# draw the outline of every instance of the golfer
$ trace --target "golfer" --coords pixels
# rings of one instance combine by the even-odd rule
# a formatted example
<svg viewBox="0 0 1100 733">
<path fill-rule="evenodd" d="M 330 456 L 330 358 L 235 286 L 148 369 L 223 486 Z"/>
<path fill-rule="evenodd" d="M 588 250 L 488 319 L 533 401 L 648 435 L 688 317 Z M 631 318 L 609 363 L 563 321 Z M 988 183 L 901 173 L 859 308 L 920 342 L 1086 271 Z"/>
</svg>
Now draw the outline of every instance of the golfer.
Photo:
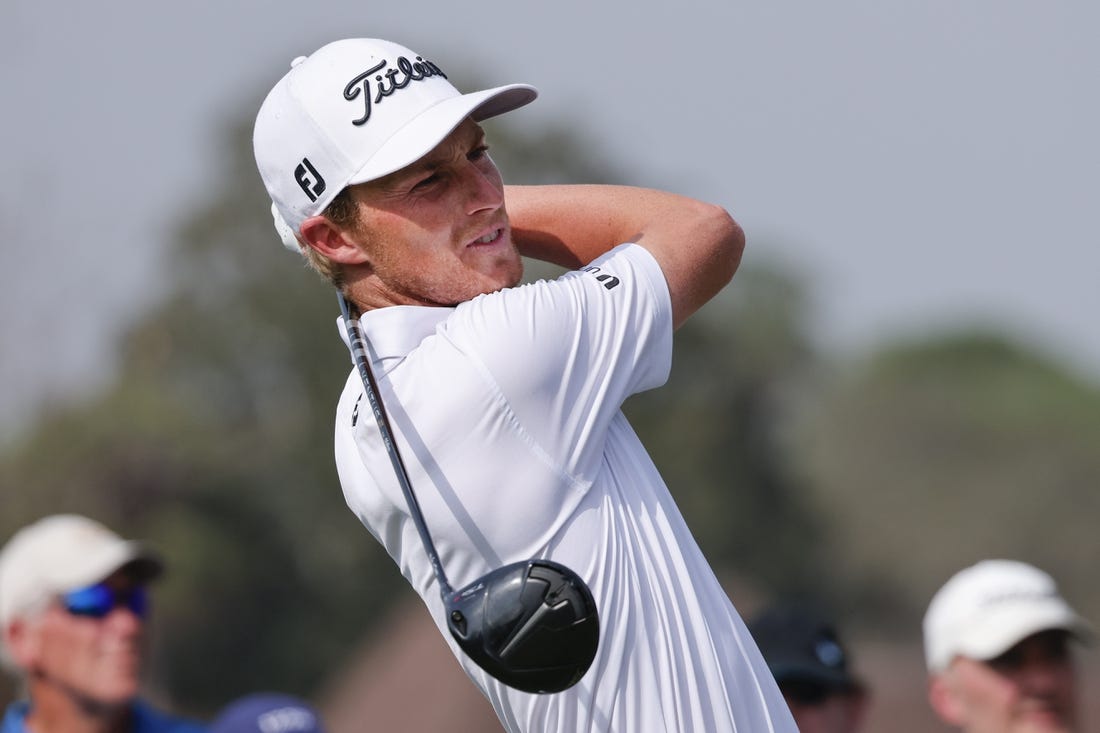
<svg viewBox="0 0 1100 733">
<path fill-rule="evenodd" d="M 628 396 L 663 385 L 669 375 L 673 331 L 728 283 L 740 262 L 744 233 L 723 209 L 673 194 L 638 188 L 606 186 L 504 186 L 479 122 L 529 103 L 537 92 L 520 83 L 461 95 L 438 60 L 377 38 L 338 40 L 295 62 L 264 100 L 254 127 L 254 153 L 282 235 L 361 312 L 372 364 L 409 476 L 446 571 L 458 587 L 506 563 L 542 557 L 574 569 L 591 589 L 600 615 L 597 658 L 580 681 L 560 694 L 529 694 L 505 686 L 471 662 L 448 634 L 437 583 L 354 368 L 339 399 L 335 429 L 336 460 L 346 503 L 387 551 L 422 598 L 465 671 L 491 702 L 508 732 L 797 731 L 773 677 L 697 545 L 652 461 L 620 411 Z M 554 281 L 521 285 L 522 254 L 572 270 Z"/>
</svg>

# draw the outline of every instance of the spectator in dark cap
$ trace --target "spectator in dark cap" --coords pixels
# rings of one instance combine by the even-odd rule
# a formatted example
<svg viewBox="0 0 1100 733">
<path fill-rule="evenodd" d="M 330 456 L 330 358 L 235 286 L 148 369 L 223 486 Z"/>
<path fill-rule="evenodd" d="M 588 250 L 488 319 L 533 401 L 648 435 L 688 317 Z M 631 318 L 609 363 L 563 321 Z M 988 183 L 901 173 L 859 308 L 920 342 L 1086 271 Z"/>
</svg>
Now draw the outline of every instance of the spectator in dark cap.
<svg viewBox="0 0 1100 733">
<path fill-rule="evenodd" d="M 305 701 L 290 695 L 279 693 L 254 693 L 231 702 L 220 712 L 209 728 L 209 733 L 325 733 L 319 713 Z"/>
<path fill-rule="evenodd" d="M 849 658 L 831 622 L 799 606 L 775 606 L 764 610 L 747 624 L 792 712 L 801 733 L 856 733 L 862 725 L 868 698 L 866 687 L 852 671 Z"/>
</svg>

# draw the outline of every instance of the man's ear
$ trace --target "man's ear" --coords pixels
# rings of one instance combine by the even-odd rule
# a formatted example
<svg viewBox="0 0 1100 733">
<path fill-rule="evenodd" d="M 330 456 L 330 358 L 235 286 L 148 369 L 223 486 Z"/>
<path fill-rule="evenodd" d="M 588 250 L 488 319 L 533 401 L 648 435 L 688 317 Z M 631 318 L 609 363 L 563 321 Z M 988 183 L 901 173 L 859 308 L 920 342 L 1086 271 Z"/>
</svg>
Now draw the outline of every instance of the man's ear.
<svg viewBox="0 0 1100 733">
<path fill-rule="evenodd" d="M 963 726 L 964 718 L 962 706 L 950 682 L 946 677 L 946 673 L 940 673 L 929 677 L 928 691 L 929 701 L 932 708 L 942 720 L 953 726 Z"/>
<path fill-rule="evenodd" d="M 20 668 L 29 669 L 33 666 L 37 653 L 38 634 L 32 623 L 26 619 L 17 617 L 3 627 L 3 642 L 7 652 Z"/>
<path fill-rule="evenodd" d="M 337 226 L 326 217 L 319 215 L 306 219 L 300 226 L 300 236 L 304 244 L 330 260 L 345 265 L 354 265 L 367 263 L 367 256 L 360 247 L 346 235 L 343 229 Z"/>
</svg>

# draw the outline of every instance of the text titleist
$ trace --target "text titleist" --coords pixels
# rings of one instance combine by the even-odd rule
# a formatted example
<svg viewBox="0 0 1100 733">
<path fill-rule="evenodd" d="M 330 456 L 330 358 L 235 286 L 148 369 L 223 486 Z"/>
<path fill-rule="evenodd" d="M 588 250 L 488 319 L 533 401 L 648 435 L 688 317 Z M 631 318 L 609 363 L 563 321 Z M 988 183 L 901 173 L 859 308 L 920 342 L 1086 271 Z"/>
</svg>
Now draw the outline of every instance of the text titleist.
<svg viewBox="0 0 1100 733">
<path fill-rule="evenodd" d="M 371 116 L 373 105 L 379 103 L 385 98 L 406 87 L 412 82 L 419 81 L 435 76 L 447 77 L 440 68 L 433 63 L 417 56 L 415 61 L 411 61 L 402 56 L 397 58 L 395 65 L 383 73 L 379 73 L 389 65 L 386 59 L 352 79 L 344 88 L 344 98 L 351 101 L 363 96 L 364 108 L 363 115 L 352 122 L 356 127 L 365 124 Z M 372 92 L 371 75 L 374 75 L 376 90 Z"/>
</svg>

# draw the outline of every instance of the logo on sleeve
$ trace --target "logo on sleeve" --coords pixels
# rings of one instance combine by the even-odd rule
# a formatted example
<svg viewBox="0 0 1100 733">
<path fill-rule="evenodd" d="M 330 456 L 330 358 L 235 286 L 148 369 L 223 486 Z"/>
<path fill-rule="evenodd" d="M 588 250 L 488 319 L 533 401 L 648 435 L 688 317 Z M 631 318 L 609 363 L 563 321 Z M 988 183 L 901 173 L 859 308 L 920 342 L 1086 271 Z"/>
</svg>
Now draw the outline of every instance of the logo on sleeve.
<svg viewBox="0 0 1100 733">
<path fill-rule="evenodd" d="M 620 281 L 618 277 L 608 274 L 601 273 L 601 267 L 591 265 L 580 269 L 584 272 L 595 274 L 597 281 L 601 282 L 606 289 L 610 290 L 619 285 Z"/>
</svg>

